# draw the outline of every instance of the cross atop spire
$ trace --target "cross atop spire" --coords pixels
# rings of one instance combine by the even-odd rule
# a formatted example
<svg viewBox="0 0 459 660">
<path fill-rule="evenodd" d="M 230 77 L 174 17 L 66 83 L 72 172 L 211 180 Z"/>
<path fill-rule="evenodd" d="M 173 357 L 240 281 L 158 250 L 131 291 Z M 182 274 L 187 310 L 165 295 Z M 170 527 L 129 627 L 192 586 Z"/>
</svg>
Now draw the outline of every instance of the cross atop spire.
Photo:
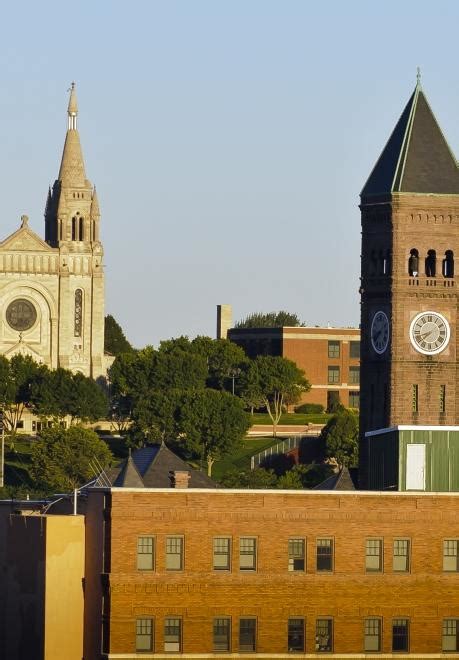
<svg viewBox="0 0 459 660">
<path fill-rule="evenodd" d="M 417 68 L 417 73 L 416 77 L 417 83 L 417 87 L 420 87 L 421 81 L 421 70 L 419 66 Z"/>
<path fill-rule="evenodd" d="M 77 130 L 77 121 L 78 109 L 76 93 L 75 88 L 75 82 L 72 82 L 69 90 L 70 94 L 68 108 L 68 130 Z"/>
</svg>

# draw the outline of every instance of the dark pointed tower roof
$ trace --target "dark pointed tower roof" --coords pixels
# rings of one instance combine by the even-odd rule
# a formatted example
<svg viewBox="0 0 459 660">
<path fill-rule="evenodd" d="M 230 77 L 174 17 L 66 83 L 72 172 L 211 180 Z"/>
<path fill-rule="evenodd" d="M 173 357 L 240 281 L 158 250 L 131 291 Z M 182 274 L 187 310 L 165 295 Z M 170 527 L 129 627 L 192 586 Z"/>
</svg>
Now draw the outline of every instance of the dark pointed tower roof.
<svg viewBox="0 0 459 660">
<path fill-rule="evenodd" d="M 139 488 L 144 488 L 145 486 L 142 478 L 131 456 L 130 452 L 128 457 L 125 461 L 123 466 L 113 484 L 116 487 Z"/>
<path fill-rule="evenodd" d="M 422 90 L 418 76 L 417 85 L 361 193 L 362 197 L 392 193 L 459 194 L 459 169 L 458 164 L 441 130 Z"/>
</svg>

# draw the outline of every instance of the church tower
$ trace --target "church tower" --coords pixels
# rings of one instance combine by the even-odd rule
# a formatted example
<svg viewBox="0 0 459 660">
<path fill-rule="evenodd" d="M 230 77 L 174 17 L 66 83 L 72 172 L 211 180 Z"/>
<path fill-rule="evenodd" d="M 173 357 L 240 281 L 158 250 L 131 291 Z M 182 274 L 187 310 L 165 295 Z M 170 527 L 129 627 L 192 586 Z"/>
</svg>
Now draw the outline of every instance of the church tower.
<svg viewBox="0 0 459 660">
<path fill-rule="evenodd" d="M 418 77 L 417 85 L 361 193 L 362 243 L 361 302 L 361 399 L 360 416 L 361 438 L 361 487 L 407 490 L 459 490 L 459 451 L 458 318 L 459 284 L 454 261 L 459 255 L 459 171 L 457 163 L 429 106 Z"/>
<path fill-rule="evenodd" d="M 100 213 L 96 191 L 86 176 L 77 124 L 78 112 L 75 84 L 71 86 L 68 110 L 68 125 L 58 177 L 48 195 L 45 212 L 45 242 L 29 228 L 27 215 L 22 217 L 20 228 L 0 243 L 0 353 L 10 357 L 18 353 L 28 355 L 51 368 L 62 367 L 97 379 L 106 375 L 106 359 L 104 355 L 104 291 L 103 250 L 99 235 Z"/>
</svg>

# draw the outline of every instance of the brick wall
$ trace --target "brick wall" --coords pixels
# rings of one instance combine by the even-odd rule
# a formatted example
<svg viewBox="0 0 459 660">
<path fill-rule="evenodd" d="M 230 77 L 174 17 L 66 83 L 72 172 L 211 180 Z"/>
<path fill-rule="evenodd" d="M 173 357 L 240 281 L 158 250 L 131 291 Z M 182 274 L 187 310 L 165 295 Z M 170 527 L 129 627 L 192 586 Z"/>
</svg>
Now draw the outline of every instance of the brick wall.
<svg viewBox="0 0 459 660">
<path fill-rule="evenodd" d="M 287 623 L 289 618 L 304 617 L 306 624 L 306 652 L 313 654 L 316 618 L 332 617 L 334 626 L 334 654 L 363 652 L 364 617 L 381 617 L 383 622 L 382 652 L 390 653 L 392 646 L 392 618 L 407 618 L 410 622 L 410 651 L 417 656 L 441 651 L 442 619 L 459 617 L 459 573 L 444 573 L 442 566 L 443 539 L 459 538 L 458 495 L 384 494 L 257 491 L 178 492 L 174 491 L 131 491 L 113 489 L 111 516 L 110 633 L 110 652 L 129 654 L 135 652 L 135 623 L 137 618 L 153 618 L 155 622 L 155 647 L 158 653 L 164 650 L 164 617 L 181 617 L 183 622 L 183 654 L 211 653 L 213 649 L 212 622 L 215 617 L 230 617 L 232 622 L 232 651 L 238 652 L 238 618 L 257 617 L 257 653 L 287 655 Z M 167 535 L 184 535 L 184 571 L 165 571 L 165 540 Z M 212 561 L 212 538 L 225 535 L 232 539 L 232 571 L 214 571 Z M 365 573 L 365 542 L 368 537 L 384 539 L 384 572 L 372 574 Z M 399 574 L 392 570 L 392 541 L 397 537 L 408 538 L 411 544 L 410 572 Z M 137 537 L 154 536 L 156 545 L 155 570 L 137 571 Z M 244 536 L 255 537 L 258 545 L 257 571 L 239 571 L 239 539 Z M 316 540 L 320 537 L 334 539 L 334 571 L 322 574 L 316 571 Z M 288 572 L 288 538 L 306 538 L 306 572 Z"/>
</svg>

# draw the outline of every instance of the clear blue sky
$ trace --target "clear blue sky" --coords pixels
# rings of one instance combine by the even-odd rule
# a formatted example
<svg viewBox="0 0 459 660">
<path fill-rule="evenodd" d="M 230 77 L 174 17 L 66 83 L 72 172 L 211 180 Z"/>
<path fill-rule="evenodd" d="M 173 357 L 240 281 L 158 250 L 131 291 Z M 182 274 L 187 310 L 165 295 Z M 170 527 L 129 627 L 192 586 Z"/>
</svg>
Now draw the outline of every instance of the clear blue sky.
<svg viewBox="0 0 459 660">
<path fill-rule="evenodd" d="M 215 308 L 218 303 L 232 303 L 236 320 L 253 311 L 288 309 L 310 324 L 357 325 L 359 321 L 358 289 L 360 242 L 359 193 L 415 84 L 417 66 L 421 66 L 423 87 L 454 152 L 459 154 L 459 79 L 457 49 L 458 1 L 375 1 L 207 0 L 35 2 L 6 3 L 0 26 L 1 83 L 0 122 L 0 170 L 2 185 L 1 237 L 17 229 L 21 213 L 29 214 L 32 229 L 44 235 L 43 211 L 47 189 L 57 175 L 66 127 L 67 87 L 76 80 L 80 112 L 79 126 L 89 179 L 97 185 L 102 215 L 102 235 L 106 256 L 106 310 L 118 319 L 132 343 L 140 346 L 178 335 L 215 334 Z"/>
</svg>

